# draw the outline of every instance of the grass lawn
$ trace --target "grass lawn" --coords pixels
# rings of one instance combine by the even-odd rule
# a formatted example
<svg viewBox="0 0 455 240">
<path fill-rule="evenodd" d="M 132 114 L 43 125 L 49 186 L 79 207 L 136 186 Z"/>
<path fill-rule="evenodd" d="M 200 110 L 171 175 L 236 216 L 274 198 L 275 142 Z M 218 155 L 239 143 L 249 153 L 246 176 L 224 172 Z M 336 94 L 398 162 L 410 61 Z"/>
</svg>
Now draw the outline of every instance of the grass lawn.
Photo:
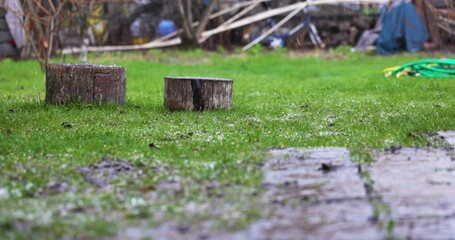
<svg viewBox="0 0 455 240">
<path fill-rule="evenodd" d="M 129 226 L 153 227 L 167 221 L 189 221 L 195 224 L 209 220 L 221 229 L 236 230 L 263 216 L 255 197 L 261 189 L 261 176 L 260 165 L 270 147 L 300 147 L 339 146 L 351 149 L 353 159 L 362 163 L 370 162 L 370 151 L 395 146 L 422 146 L 428 144 L 427 136 L 442 130 L 455 129 L 455 79 L 385 78 L 381 69 L 428 57 L 424 55 L 368 56 L 340 51 L 307 55 L 285 52 L 228 55 L 208 53 L 198 51 L 186 52 L 109 53 L 90 56 L 93 63 L 121 65 L 127 67 L 127 104 L 123 106 L 105 106 L 82 105 L 59 106 L 45 105 L 45 77 L 36 61 L 0 61 L 0 238 L 89 238 L 99 236 L 115 236 L 120 230 Z M 191 112 L 171 112 L 163 107 L 163 76 L 208 76 L 234 79 L 233 109 L 229 111 Z M 122 158 L 133 164 L 138 171 L 114 179 L 107 188 L 99 189 L 86 182 L 78 169 L 97 162 L 103 158 Z M 219 211 L 205 211 L 202 206 L 211 206 Z"/>
</svg>

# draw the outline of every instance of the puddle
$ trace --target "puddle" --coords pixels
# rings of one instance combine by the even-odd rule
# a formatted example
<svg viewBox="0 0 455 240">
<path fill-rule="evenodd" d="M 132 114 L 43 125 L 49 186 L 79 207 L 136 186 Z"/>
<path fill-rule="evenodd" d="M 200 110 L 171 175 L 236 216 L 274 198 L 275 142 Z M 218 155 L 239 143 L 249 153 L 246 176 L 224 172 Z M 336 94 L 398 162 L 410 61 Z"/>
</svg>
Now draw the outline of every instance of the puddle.
<svg viewBox="0 0 455 240">
<path fill-rule="evenodd" d="M 455 131 L 441 131 L 437 133 L 439 134 L 438 135 L 442 136 L 449 145 L 451 145 L 452 148 L 455 148 Z"/>
<path fill-rule="evenodd" d="M 300 206 L 285 205 L 275 209 L 273 216 L 268 219 L 264 219 L 257 222 L 252 225 L 245 231 L 216 239 L 259 239 L 357 239 L 379 239 L 377 229 L 370 223 L 369 218 L 372 212 L 370 205 L 366 200 L 351 200 L 342 202 L 326 203 L 321 203 L 312 205 Z"/>
<path fill-rule="evenodd" d="M 436 148 L 421 149 L 415 148 L 401 148 L 394 151 L 388 151 L 377 154 L 376 161 L 367 168 L 374 183 L 373 188 L 382 196 L 382 201 L 388 205 L 392 211 L 391 214 L 392 219 L 395 223 L 394 236 L 399 238 L 440 239 L 449 239 L 455 236 L 455 202 L 452 200 L 455 195 L 455 171 L 454 173 L 455 163 L 451 159 L 447 150 Z"/>
<path fill-rule="evenodd" d="M 210 229 L 214 228 L 211 226 L 209 222 L 196 224 L 190 224 L 174 222 L 163 224 L 158 227 L 159 228 L 150 229 L 138 227 L 136 228 L 128 228 L 124 233 L 120 235 L 118 239 L 148 239 L 150 238 L 156 240 L 181 240 L 179 239 L 187 240 L 201 240 L 218 239 L 211 236 Z"/>
<path fill-rule="evenodd" d="M 71 192 L 75 193 L 77 192 L 77 188 L 73 186 L 71 186 L 65 182 L 49 182 L 44 188 L 39 191 L 39 196 L 46 196 L 58 194 L 66 192 Z"/>
<path fill-rule="evenodd" d="M 295 197 L 296 194 L 305 199 L 312 199 L 315 201 L 341 199 L 365 198 L 366 195 L 362 180 L 358 174 L 358 166 L 350 161 L 350 153 L 347 149 L 341 148 L 317 148 L 313 149 L 280 149 L 271 151 L 272 157 L 264 164 L 264 185 L 273 187 L 266 195 L 271 195 L 282 196 L 279 198 L 286 198 L 286 196 Z"/>
</svg>

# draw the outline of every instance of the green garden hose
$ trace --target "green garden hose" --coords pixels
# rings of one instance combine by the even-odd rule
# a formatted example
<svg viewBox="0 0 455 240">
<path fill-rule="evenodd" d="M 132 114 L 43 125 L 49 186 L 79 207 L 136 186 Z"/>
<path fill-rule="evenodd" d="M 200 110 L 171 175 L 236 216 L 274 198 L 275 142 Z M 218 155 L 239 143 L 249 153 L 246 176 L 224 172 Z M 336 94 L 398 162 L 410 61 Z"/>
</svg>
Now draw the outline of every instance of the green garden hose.
<svg viewBox="0 0 455 240">
<path fill-rule="evenodd" d="M 388 68 L 383 71 L 387 77 L 393 75 L 397 77 L 404 76 L 417 76 L 439 78 L 446 78 L 455 77 L 455 59 L 425 59 L 418 61 L 409 63 L 396 67 Z"/>
</svg>

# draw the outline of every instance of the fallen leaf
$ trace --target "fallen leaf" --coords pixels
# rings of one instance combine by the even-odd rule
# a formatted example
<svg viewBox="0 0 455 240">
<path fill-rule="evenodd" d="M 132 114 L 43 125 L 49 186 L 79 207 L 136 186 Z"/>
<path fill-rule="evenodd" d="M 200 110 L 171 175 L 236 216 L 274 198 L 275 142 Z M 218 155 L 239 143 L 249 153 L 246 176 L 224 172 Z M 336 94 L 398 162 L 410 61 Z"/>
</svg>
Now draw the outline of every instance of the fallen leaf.
<svg viewBox="0 0 455 240">
<path fill-rule="evenodd" d="M 148 186 L 144 186 L 139 189 L 140 192 L 145 193 L 149 192 L 154 191 L 156 190 L 156 186 L 150 185 L 146 185 Z"/>
<path fill-rule="evenodd" d="M 317 170 L 319 170 L 325 173 L 335 170 L 337 167 L 333 165 L 330 163 L 322 163 L 320 168 Z"/>
<path fill-rule="evenodd" d="M 191 229 L 191 227 L 187 224 L 179 224 L 177 227 L 177 229 L 178 233 L 183 234 L 184 234 L 188 233 Z"/>
<path fill-rule="evenodd" d="M 412 131 L 411 130 L 408 134 L 408 136 L 412 138 L 416 138 L 420 137 L 420 134 L 416 132 Z"/>
<path fill-rule="evenodd" d="M 199 146 L 195 146 L 195 148 L 194 146 L 192 150 L 195 151 L 200 151 L 204 149 L 204 148 Z"/>
<path fill-rule="evenodd" d="M 385 150 L 388 151 L 393 154 L 397 153 L 398 151 L 402 149 L 402 146 L 398 146 L 394 145 Z"/>
<path fill-rule="evenodd" d="M 334 126 L 335 124 L 336 117 L 334 116 L 329 116 L 327 120 L 328 122 L 328 126 Z"/>
<path fill-rule="evenodd" d="M 161 147 L 156 145 L 155 143 L 149 143 L 148 147 L 149 145 L 149 148 L 154 149 L 160 149 Z"/>
</svg>

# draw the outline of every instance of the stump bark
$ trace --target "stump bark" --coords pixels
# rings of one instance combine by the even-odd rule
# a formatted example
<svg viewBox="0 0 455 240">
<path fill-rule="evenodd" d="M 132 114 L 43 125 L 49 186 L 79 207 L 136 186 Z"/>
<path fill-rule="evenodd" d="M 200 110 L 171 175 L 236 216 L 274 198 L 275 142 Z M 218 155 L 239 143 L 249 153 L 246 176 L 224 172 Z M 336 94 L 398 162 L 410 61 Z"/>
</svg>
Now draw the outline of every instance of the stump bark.
<svg viewBox="0 0 455 240">
<path fill-rule="evenodd" d="M 201 111 L 213 109 L 229 109 L 232 107 L 232 103 L 233 81 L 229 79 L 210 78 L 192 77 L 165 77 L 164 105 L 171 110 L 182 110 Z"/>
<path fill-rule="evenodd" d="M 46 103 L 51 104 L 65 104 L 69 103 L 96 104 L 104 103 L 119 104 L 125 104 L 126 100 L 126 71 L 124 67 L 86 64 L 49 64 L 46 69 Z"/>
</svg>

